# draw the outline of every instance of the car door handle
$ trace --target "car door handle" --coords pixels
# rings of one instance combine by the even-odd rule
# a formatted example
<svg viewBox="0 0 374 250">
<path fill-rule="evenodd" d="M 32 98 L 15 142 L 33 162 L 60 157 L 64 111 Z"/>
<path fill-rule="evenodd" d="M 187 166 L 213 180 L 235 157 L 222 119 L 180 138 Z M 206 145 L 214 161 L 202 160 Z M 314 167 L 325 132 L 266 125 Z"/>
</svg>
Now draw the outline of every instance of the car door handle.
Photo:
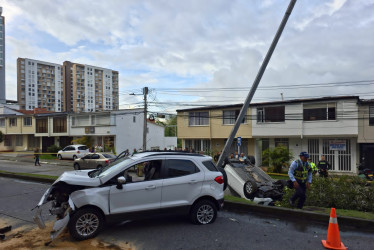
<svg viewBox="0 0 374 250">
<path fill-rule="evenodd" d="M 194 184 L 198 182 L 195 180 L 191 180 L 190 179 L 189 184 Z"/>
<path fill-rule="evenodd" d="M 145 188 L 147 190 L 155 189 L 157 187 L 155 185 L 151 185 Z"/>
</svg>

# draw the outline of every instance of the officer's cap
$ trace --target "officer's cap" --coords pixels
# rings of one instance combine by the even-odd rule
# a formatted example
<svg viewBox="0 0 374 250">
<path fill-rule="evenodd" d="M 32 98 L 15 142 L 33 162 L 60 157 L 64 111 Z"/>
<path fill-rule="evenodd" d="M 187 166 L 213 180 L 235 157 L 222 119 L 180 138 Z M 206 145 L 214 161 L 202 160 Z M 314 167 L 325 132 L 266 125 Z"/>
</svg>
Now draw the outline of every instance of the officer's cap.
<svg viewBox="0 0 374 250">
<path fill-rule="evenodd" d="M 309 154 L 306 152 L 302 152 L 298 155 L 301 156 L 303 156 L 307 158 L 309 158 Z"/>
</svg>

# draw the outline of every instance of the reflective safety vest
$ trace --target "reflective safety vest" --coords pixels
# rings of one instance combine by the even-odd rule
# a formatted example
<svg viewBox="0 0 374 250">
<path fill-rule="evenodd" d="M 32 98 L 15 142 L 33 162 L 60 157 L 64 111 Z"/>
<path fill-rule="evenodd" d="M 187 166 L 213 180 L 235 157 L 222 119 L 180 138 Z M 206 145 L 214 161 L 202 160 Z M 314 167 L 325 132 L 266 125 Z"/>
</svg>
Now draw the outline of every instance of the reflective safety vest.
<svg viewBox="0 0 374 250">
<path fill-rule="evenodd" d="M 313 171 L 317 171 L 317 168 L 315 163 L 311 162 L 310 161 L 311 168 Z"/>
<path fill-rule="evenodd" d="M 312 170 L 308 162 L 303 163 L 301 160 L 296 160 L 297 166 L 294 172 L 294 176 L 296 180 L 299 180 L 303 182 L 306 182 L 308 174 Z"/>
</svg>

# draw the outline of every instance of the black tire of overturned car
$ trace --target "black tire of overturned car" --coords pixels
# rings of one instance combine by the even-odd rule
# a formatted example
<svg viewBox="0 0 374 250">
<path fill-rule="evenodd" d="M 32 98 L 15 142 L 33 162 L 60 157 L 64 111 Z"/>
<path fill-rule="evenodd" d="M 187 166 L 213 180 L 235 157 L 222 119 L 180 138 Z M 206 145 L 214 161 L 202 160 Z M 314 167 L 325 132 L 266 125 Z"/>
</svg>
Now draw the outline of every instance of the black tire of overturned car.
<svg viewBox="0 0 374 250">
<path fill-rule="evenodd" d="M 253 199 L 254 198 L 258 188 L 256 182 L 252 180 L 247 180 L 249 181 L 246 181 L 243 187 L 243 191 L 246 198 L 251 199 Z"/>
<path fill-rule="evenodd" d="M 226 190 L 228 184 L 228 180 L 226 172 L 223 168 L 219 167 L 218 166 L 218 170 L 222 173 L 224 180 L 224 185 L 223 190 Z"/>
</svg>

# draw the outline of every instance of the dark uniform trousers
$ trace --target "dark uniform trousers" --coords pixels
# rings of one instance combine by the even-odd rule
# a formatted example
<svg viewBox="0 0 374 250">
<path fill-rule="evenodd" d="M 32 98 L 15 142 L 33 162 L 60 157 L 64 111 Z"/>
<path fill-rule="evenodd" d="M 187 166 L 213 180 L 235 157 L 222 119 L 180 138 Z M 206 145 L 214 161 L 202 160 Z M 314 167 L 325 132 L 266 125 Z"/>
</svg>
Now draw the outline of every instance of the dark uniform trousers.
<svg viewBox="0 0 374 250">
<path fill-rule="evenodd" d="M 297 208 L 302 209 L 303 206 L 305 202 L 306 198 L 306 182 L 303 182 L 299 180 L 297 180 L 297 182 L 299 185 L 299 186 L 296 190 L 294 194 L 291 198 L 292 203 L 293 203 L 299 198 L 297 206 Z"/>
</svg>

